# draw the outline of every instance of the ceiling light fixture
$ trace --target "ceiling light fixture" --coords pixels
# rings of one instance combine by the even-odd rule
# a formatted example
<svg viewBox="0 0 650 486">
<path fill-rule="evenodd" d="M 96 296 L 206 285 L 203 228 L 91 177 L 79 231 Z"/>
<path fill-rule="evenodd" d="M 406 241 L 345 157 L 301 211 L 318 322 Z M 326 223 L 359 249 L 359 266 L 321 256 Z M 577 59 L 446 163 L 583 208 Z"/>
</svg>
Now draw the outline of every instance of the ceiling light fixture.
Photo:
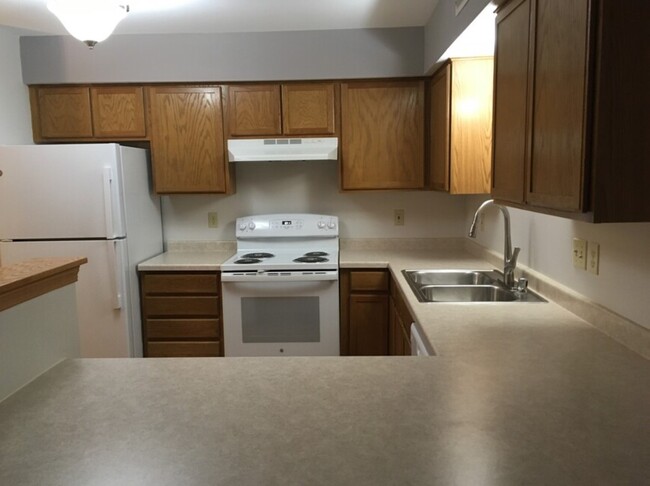
<svg viewBox="0 0 650 486">
<path fill-rule="evenodd" d="M 48 9 L 58 18 L 69 33 L 74 37 L 82 41 L 91 49 L 98 43 L 109 37 L 119 23 L 129 11 L 129 5 L 121 4 L 119 0 L 96 0 L 92 1 L 84 0 L 52 0 L 47 3 Z"/>
</svg>

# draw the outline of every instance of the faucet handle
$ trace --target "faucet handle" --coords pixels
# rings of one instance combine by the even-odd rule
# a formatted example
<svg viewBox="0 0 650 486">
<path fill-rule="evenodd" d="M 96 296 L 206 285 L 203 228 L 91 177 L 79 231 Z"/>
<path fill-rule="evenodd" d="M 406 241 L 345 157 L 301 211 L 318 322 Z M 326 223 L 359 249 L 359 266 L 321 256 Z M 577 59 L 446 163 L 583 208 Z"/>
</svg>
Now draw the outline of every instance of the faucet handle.
<svg viewBox="0 0 650 486">
<path fill-rule="evenodd" d="M 519 254 L 521 250 L 519 247 L 515 247 L 510 258 L 507 263 L 515 267 L 518 259 Z"/>
<path fill-rule="evenodd" d="M 528 281 L 526 278 L 522 277 L 520 278 L 519 278 L 517 282 L 517 286 L 516 290 L 520 292 L 526 292 L 528 287 Z"/>
</svg>

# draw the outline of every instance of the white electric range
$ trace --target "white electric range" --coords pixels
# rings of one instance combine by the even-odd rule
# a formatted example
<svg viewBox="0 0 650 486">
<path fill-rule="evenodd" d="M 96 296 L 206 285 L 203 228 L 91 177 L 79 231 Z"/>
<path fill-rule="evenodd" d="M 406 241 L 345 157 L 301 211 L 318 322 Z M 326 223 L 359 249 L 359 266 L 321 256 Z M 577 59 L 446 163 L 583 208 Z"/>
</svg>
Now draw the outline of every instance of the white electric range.
<svg viewBox="0 0 650 486">
<path fill-rule="evenodd" d="M 224 335 L 224 351 L 226 356 L 339 356 L 339 308 L 338 267 L 339 233 L 338 218 L 334 216 L 310 214 L 271 214 L 238 218 L 236 222 L 237 253 L 221 265 Z"/>
</svg>

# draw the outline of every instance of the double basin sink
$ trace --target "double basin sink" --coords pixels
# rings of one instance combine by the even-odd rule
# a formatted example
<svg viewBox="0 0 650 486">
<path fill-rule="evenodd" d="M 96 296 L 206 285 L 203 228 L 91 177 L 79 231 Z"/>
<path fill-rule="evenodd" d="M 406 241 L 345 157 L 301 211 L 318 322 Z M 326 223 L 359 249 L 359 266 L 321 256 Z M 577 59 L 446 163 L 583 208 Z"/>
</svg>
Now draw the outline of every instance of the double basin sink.
<svg viewBox="0 0 650 486">
<path fill-rule="evenodd" d="M 414 293 L 420 302 L 541 302 L 547 302 L 541 297 L 526 289 L 521 291 L 508 288 L 503 282 L 502 274 L 496 271 L 482 270 L 403 270 L 402 272 Z"/>
</svg>

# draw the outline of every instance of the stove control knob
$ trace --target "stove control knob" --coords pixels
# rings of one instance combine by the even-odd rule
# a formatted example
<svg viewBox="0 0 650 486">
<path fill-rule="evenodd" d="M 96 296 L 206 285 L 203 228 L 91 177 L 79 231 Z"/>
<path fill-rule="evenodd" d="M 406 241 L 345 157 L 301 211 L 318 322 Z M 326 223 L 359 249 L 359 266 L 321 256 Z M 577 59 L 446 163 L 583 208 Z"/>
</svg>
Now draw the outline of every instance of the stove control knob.
<svg viewBox="0 0 650 486">
<path fill-rule="evenodd" d="M 334 221 L 330 221 L 327 226 L 330 229 L 335 229 L 336 227 L 336 225 Z"/>
<path fill-rule="evenodd" d="M 253 223 L 252 221 L 248 223 L 248 227 L 250 230 L 254 230 L 256 226 L 254 222 Z"/>
<path fill-rule="evenodd" d="M 326 225 L 324 221 L 319 221 L 317 224 L 318 228 L 320 229 L 324 229 Z"/>
<path fill-rule="evenodd" d="M 244 231 L 247 227 L 246 223 L 240 223 L 239 225 L 239 229 L 240 231 Z"/>
</svg>

